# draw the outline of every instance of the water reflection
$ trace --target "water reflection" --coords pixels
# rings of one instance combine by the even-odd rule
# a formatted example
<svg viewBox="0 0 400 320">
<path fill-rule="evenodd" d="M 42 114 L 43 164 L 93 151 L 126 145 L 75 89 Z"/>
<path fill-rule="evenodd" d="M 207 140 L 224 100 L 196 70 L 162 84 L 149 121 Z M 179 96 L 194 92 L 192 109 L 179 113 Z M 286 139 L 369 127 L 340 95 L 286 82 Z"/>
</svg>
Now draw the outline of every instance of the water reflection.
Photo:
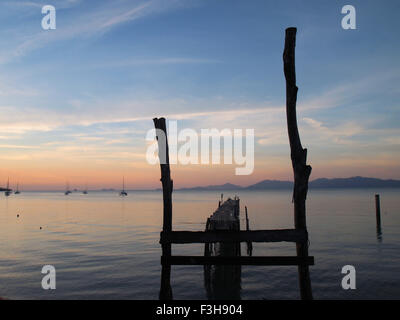
<svg viewBox="0 0 400 320">
<path fill-rule="evenodd" d="M 241 265 L 204 265 L 204 285 L 206 290 L 207 298 L 210 300 L 241 300 Z M 232 248 L 224 248 L 223 251 L 232 251 Z M 222 246 L 225 244 L 214 244 Z M 230 246 L 235 246 L 231 244 Z M 240 249 L 240 243 L 239 246 Z"/>
<path fill-rule="evenodd" d="M 73 193 L 68 199 L 61 193 L 24 192 L 20 196 L 0 197 L 0 246 L 0 296 L 12 299 L 157 299 L 160 286 L 160 227 L 162 223 L 162 192 L 136 192 L 122 200 L 117 194 L 104 192 L 92 192 L 85 196 Z M 400 297 L 400 282 L 398 268 L 400 257 L 400 190 L 380 190 L 381 197 L 385 196 L 385 243 L 378 244 L 374 205 L 371 201 L 371 190 L 312 190 L 308 202 L 308 220 L 311 243 L 310 254 L 318 257 L 318 264 L 311 269 L 316 299 L 396 299 Z M 259 267 L 250 267 L 243 266 L 240 271 L 241 280 L 228 284 L 214 283 L 214 287 L 225 287 L 237 294 L 240 285 L 240 298 L 245 299 L 298 299 L 297 268 Z M 251 205 L 251 225 L 258 229 L 289 228 L 293 225 L 291 191 L 249 192 L 242 191 L 241 196 L 242 203 Z M 208 217 L 215 207 L 216 192 L 176 192 L 174 196 L 174 230 L 202 230 Z M 204 299 L 208 298 L 204 280 L 205 274 L 202 266 L 176 267 L 172 271 L 174 299 Z M 359 289 L 347 292 L 338 285 L 337 269 L 347 264 L 359 265 Z M 260 244 L 254 243 L 254 255 L 294 255 L 293 244 Z M 59 273 L 56 292 L 49 292 L 41 288 L 41 269 L 44 264 L 53 264 Z M 204 245 L 183 245 L 174 247 L 174 255 L 204 255 Z M 242 244 L 242 254 L 246 254 L 246 248 Z"/>
<path fill-rule="evenodd" d="M 383 238 L 382 236 L 382 232 L 381 225 L 377 225 L 376 232 L 378 242 L 382 242 Z"/>
<path fill-rule="evenodd" d="M 219 265 L 217 266 L 204 266 L 204 284 L 206 291 L 208 300 L 241 300 L 241 266 L 231 266 Z"/>
</svg>

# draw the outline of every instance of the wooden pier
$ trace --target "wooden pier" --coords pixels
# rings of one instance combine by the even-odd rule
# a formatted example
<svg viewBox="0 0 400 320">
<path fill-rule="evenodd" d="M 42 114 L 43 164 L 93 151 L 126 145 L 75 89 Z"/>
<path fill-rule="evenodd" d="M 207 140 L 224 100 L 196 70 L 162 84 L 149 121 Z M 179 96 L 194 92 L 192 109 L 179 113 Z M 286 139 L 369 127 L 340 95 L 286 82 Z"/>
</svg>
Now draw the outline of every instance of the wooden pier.
<svg viewBox="0 0 400 320">
<path fill-rule="evenodd" d="M 314 264 L 314 258 L 298 252 L 297 256 L 240 256 L 240 243 L 244 242 L 248 244 L 255 242 L 291 242 L 308 247 L 308 234 L 305 228 L 270 230 L 240 230 L 240 213 L 239 198 L 229 199 L 224 202 L 219 201 L 219 206 L 212 216 L 207 219 L 206 231 L 172 231 L 172 197 L 173 183 L 171 179 L 168 154 L 164 154 L 168 149 L 165 118 L 154 119 L 155 125 L 159 134 L 157 138 L 160 147 L 159 151 L 163 190 L 164 209 L 163 230 L 160 235 L 160 243 L 162 247 L 161 262 L 162 266 L 161 285 L 159 298 L 163 300 L 169 300 L 173 298 L 170 282 L 171 270 L 171 265 L 204 265 L 206 290 L 210 299 L 221 298 L 221 292 L 216 292 L 213 288 L 224 287 L 217 282 L 230 283 L 236 288 L 227 292 L 234 295 L 224 298 L 235 299 L 240 291 L 240 265 L 273 266 L 286 266 L 295 265 L 299 268 Z M 204 256 L 172 256 L 171 251 L 171 244 L 188 244 L 191 243 L 205 243 Z M 226 276 L 231 277 L 229 282 Z M 165 146 L 160 146 L 163 142 Z M 307 298 L 302 295 L 302 299 Z M 166 162 L 162 163 L 163 158 Z M 301 278 L 300 282 L 305 281 Z M 309 277 L 305 279 L 309 281 Z"/>
<path fill-rule="evenodd" d="M 297 91 L 295 71 L 295 50 L 296 28 L 286 28 L 285 47 L 283 57 L 286 82 L 286 110 L 288 131 L 294 177 L 293 201 L 294 205 L 294 229 L 272 230 L 258 230 L 250 231 L 248 225 L 245 231 L 241 231 L 239 221 L 240 210 L 238 198 L 232 199 L 222 202 L 222 196 L 217 210 L 207 221 L 206 231 L 172 231 L 172 199 L 173 183 L 171 179 L 165 118 L 153 118 L 158 143 L 161 172 L 161 179 L 163 190 L 163 230 L 160 236 L 160 243 L 162 247 L 162 253 L 161 262 L 162 266 L 160 299 L 167 300 L 173 298 L 170 282 L 171 265 L 204 265 L 206 270 L 212 270 L 215 266 L 268 265 L 294 265 L 298 267 L 299 282 L 301 299 L 312 299 L 311 282 L 309 272 L 309 265 L 314 265 L 314 258 L 308 255 L 308 234 L 306 226 L 306 208 L 305 204 L 308 188 L 308 181 L 312 167 L 306 164 L 307 150 L 302 148 L 296 120 L 296 109 Z M 292 242 L 296 244 L 296 256 L 240 256 L 240 242 Z M 205 256 L 171 256 L 171 244 L 205 243 Z"/>
<path fill-rule="evenodd" d="M 236 258 L 241 256 L 241 250 L 240 241 L 216 241 L 205 243 L 204 256 L 204 260 L 200 263 L 204 265 L 204 282 L 208 300 L 239 300 L 241 289 L 241 265 L 233 263 L 231 264 L 208 264 L 206 260 L 209 257 L 219 257 L 223 262 L 225 258 L 235 257 Z M 222 196 L 218 209 L 207 219 L 205 232 L 212 232 L 218 235 L 220 231 L 232 231 L 234 234 L 240 231 L 240 216 L 239 198 L 229 199 L 222 203 Z"/>
</svg>

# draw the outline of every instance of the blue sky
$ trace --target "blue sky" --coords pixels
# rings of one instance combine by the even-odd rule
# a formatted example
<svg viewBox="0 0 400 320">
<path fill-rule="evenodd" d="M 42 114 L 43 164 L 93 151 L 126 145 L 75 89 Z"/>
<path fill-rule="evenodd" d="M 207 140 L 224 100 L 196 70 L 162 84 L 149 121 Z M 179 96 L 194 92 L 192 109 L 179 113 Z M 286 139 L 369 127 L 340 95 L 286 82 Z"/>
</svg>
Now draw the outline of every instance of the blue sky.
<svg viewBox="0 0 400 320">
<path fill-rule="evenodd" d="M 399 80 L 400 76 L 398 30 L 400 5 L 399 1 L 269 1 L 217 0 L 91 1 L 87 0 L 5 1 L 0 2 L 0 157 L 4 164 L 0 172 L 0 180 L 10 176 L 30 181 L 25 183 L 33 188 L 46 174 L 46 186 L 61 186 L 67 178 L 81 185 L 84 180 L 94 181 L 93 185 L 110 184 L 114 174 L 117 185 L 122 174 L 128 176 L 129 186 L 139 188 L 157 185 L 159 172 L 144 162 L 145 134 L 152 126 L 152 116 L 165 116 L 169 119 L 179 119 L 180 128 L 254 128 L 256 136 L 256 170 L 252 176 L 236 177 L 232 169 L 176 167 L 174 172 L 183 185 L 234 182 L 241 184 L 253 183 L 266 178 L 291 179 L 291 170 L 285 123 L 285 86 L 282 62 L 285 27 L 294 26 L 298 28 L 296 55 L 299 125 L 304 147 L 309 147 L 309 160 L 314 168 L 312 178 L 362 175 L 389 178 L 400 178 L 399 154 L 400 138 Z M 46 4 L 53 4 L 57 11 L 57 29 L 45 31 L 41 27 L 41 7 Z M 357 30 L 341 29 L 341 9 L 346 3 L 356 7 Z M 183 179 L 189 171 L 195 182 Z M 104 173 L 104 180 L 98 178 L 98 172 Z M 146 174 L 137 179 L 138 171 Z"/>
</svg>

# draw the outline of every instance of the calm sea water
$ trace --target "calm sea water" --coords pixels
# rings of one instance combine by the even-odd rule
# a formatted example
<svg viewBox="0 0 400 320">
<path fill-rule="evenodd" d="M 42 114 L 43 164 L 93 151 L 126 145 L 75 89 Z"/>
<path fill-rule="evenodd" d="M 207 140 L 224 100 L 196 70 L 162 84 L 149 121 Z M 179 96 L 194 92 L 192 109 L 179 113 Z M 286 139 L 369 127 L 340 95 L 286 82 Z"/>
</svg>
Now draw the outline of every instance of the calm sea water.
<svg viewBox="0 0 400 320">
<path fill-rule="evenodd" d="M 157 299 L 160 282 L 160 255 L 159 234 L 162 223 L 162 192 L 130 192 L 128 197 L 122 199 L 115 193 L 92 192 L 87 195 L 74 193 L 67 197 L 60 193 L 25 192 L 8 198 L 0 197 L 0 296 L 12 299 Z M 375 190 L 360 190 L 311 190 L 307 202 L 307 219 L 310 237 L 310 254 L 315 257 L 316 264 L 310 268 L 314 298 L 322 299 L 400 299 L 400 190 L 393 189 Z M 241 299 L 299 299 L 297 267 L 243 266 L 241 278 Z M 251 229 L 293 228 L 293 217 L 290 191 L 268 191 L 246 192 L 240 191 L 241 209 L 248 206 Z M 206 219 L 216 208 L 220 192 L 174 192 L 173 207 L 173 225 L 175 230 L 204 230 Z M 207 299 L 202 266 L 172 266 L 172 286 L 175 299 Z M 285 244 L 254 244 L 253 255 L 295 255 L 295 245 Z M 57 290 L 46 290 L 41 289 L 42 265 L 52 264 L 57 270 Z M 349 264 L 356 268 L 357 290 L 345 290 L 341 289 L 341 267 Z M 378 239 L 376 231 L 374 196 L 376 192 L 381 193 L 382 227 L 382 239 Z M 203 245 L 173 245 L 173 254 L 203 255 Z M 224 192 L 225 196 L 235 196 L 234 192 Z"/>
</svg>

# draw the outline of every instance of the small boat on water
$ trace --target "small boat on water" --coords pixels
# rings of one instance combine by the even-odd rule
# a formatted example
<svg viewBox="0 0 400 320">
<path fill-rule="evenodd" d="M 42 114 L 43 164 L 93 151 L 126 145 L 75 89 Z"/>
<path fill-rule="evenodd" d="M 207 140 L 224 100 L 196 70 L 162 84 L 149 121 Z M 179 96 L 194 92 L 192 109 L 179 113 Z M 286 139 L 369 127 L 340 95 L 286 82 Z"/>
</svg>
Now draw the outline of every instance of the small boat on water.
<svg viewBox="0 0 400 320">
<path fill-rule="evenodd" d="M 21 192 L 19 190 L 19 183 L 17 183 L 17 187 L 15 192 L 13 193 L 16 194 L 20 194 Z"/>
<path fill-rule="evenodd" d="M 123 188 L 119 195 L 125 197 L 123 196 L 127 196 L 128 195 L 126 191 L 125 192 L 125 187 L 124 176 L 123 179 Z"/>
<path fill-rule="evenodd" d="M 9 179 L 8 177 L 7 185 L 5 193 L 6 198 L 7 197 L 11 195 L 12 191 L 9 187 Z"/>
<path fill-rule="evenodd" d="M 69 183 L 69 182 L 67 182 L 66 189 L 65 193 L 63 194 L 68 195 L 72 193 L 70 190 Z"/>
<path fill-rule="evenodd" d="M 88 194 L 87 188 L 87 184 L 86 183 L 84 191 L 82 193 L 86 195 L 87 194 Z"/>
</svg>

